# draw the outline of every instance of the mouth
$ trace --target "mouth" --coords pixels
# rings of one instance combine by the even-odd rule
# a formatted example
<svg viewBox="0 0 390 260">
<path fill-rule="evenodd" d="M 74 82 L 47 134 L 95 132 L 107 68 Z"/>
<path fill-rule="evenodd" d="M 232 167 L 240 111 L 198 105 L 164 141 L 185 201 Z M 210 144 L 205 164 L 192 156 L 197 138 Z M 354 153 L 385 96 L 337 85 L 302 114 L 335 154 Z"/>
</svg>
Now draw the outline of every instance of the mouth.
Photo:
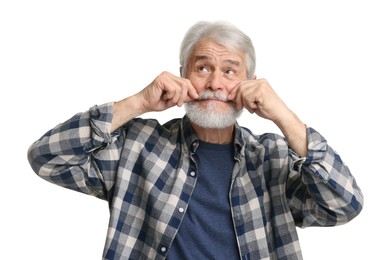
<svg viewBox="0 0 390 260">
<path fill-rule="evenodd" d="M 201 103 L 208 104 L 206 103 L 212 104 L 214 103 L 215 105 L 219 104 L 223 105 L 222 104 L 226 105 L 227 104 L 232 105 L 232 101 L 230 99 L 229 101 L 227 97 L 224 93 L 218 92 L 206 91 L 200 94 L 198 99 L 193 101 L 197 103 Z"/>
<path fill-rule="evenodd" d="M 195 101 L 200 102 L 205 101 L 220 102 L 225 102 L 223 103 L 227 102 L 227 101 L 216 98 L 205 98 L 203 99 L 199 99 Z"/>
<path fill-rule="evenodd" d="M 202 99 L 194 100 L 196 103 L 204 105 L 222 106 L 226 106 L 227 105 L 231 106 L 232 104 L 232 102 L 231 101 L 223 100 L 216 98 L 204 98 Z"/>
<path fill-rule="evenodd" d="M 200 99 L 194 100 L 194 102 L 200 105 L 205 106 L 212 105 L 210 106 L 217 107 L 215 106 L 222 107 L 227 107 L 225 106 L 231 107 L 235 107 L 235 103 L 232 101 L 228 100 L 224 100 L 217 98 L 202 98 L 204 99 Z"/>
</svg>

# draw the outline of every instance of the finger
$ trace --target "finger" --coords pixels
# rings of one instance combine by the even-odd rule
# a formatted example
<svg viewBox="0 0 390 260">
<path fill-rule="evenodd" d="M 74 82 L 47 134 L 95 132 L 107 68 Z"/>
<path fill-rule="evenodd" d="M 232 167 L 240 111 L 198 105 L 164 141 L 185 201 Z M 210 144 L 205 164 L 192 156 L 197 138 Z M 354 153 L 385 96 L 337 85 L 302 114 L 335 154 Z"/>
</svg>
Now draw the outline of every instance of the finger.
<svg viewBox="0 0 390 260">
<path fill-rule="evenodd" d="M 242 94 L 243 106 L 249 111 L 253 111 L 252 112 L 256 110 L 258 106 L 258 102 L 256 90 L 254 87 L 249 87 L 251 88 L 247 88 Z"/>
<path fill-rule="evenodd" d="M 192 84 L 190 80 L 187 81 L 188 85 L 188 96 L 189 96 L 191 100 L 196 99 L 200 98 L 199 97 L 199 95 L 197 91 L 193 85 Z"/>
<path fill-rule="evenodd" d="M 180 86 L 180 90 L 181 96 L 180 94 L 180 99 L 178 102 L 178 106 L 179 104 L 181 105 L 184 103 L 192 101 L 199 98 L 199 95 L 196 89 L 192 84 L 190 80 L 183 78 L 178 78 L 178 80 L 177 82 Z"/>
<path fill-rule="evenodd" d="M 181 107 L 186 99 L 188 98 L 188 90 L 187 83 L 186 85 L 185 83 L 180 86 L 180 90 L 178 92 L 179 96 L 177 101 L 176 104 L 177 106 Z"/>
<path fill-rule="evenodd" d="M 237 88 L 234 92 L 234 99 L 232 101 L 235 103 L 238 110 L 242 110 L 244 106 L 243 101 L 243 97 L 241 88 L 237 87 Z"/>
<path fill-rule="evenodd" d="M 251 113 L 253 113 L 258 109 L 257 102 L 252 100 L 244 99 L 244 107 Z"/>
<path fill-rule="evenodd" d="M 174 97 L 175 93 L 174 89 L 170 87 L 165 87 L 162 95 L 162 99 L 166 101 L 169 100 L 170 100 Z"/>
<path fill-rule="evenodd" d="M 181 97 L 183 93 L 186 93 L 186 90 L 181 85 L 177 84 L 173 87 L 173 95 L 169 102 L 172 105 L 177 105 L 181 103 Z"/>
<path fill-rule="evenodd" d="M 181 106 L 186 102 L 189 102 L 196 98 L 198 98 L 198 94 L 196 90 L 192 85 L 190 81 L 187 79 L 182 78 L 178 78 L 177 80 L 178 88 L 177 90 L 179 95 L 178 96 L 178 100 L 176 101 L 176 105 L 180 107 Z"/>
<path fill-rule="evenodd" d="M 229 99 L 227 100 L 231 100 L 234 101 L 237 95 L 238 89 L 239 91 L 240 83 L 238 84 L 234 87 L 232 89 L 229 93 L 227 98 Z"/>
</svg>

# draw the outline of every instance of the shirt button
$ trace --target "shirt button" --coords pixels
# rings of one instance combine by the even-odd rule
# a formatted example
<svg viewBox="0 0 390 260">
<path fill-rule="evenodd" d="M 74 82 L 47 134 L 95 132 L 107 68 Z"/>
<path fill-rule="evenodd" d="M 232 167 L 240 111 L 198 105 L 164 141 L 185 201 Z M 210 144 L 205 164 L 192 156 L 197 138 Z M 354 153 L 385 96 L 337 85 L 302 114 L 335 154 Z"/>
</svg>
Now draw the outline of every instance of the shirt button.
<svg viewBox="0 0 390 260">
<path fill-rule="evenodd" d="M 191 173 L 190 171 L 190 176 L 195 177 L 196 174 L 193 170 Z"/>
<path fill-rule="evenodd" d="M 184 211 L 184 208 L 181 207 L 177 210 L 181 213 L 185 212 Z"/>
<path fill-rule="evenodd" d="M 163 246 L 163 247 L 160 248 L 161 252 L 165 253 L 167 249 L 167 248 Z"/>
</svg>

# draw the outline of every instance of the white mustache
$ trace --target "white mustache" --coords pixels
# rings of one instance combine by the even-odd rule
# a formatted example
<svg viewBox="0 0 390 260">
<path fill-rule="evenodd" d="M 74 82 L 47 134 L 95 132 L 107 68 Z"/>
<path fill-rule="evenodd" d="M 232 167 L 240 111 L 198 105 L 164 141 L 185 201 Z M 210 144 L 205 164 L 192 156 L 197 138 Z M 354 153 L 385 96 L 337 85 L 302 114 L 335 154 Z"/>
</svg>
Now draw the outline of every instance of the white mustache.
<svg viewBox="0 0 390 260">
<path fill-rule="evenodd" d="M 228 101 L 227 96 L 224 94 L 220 92 L 206 91 L 199 94 L 198 100 L 211 99 L 216 99 L 222 101 Z"/>
</svg>

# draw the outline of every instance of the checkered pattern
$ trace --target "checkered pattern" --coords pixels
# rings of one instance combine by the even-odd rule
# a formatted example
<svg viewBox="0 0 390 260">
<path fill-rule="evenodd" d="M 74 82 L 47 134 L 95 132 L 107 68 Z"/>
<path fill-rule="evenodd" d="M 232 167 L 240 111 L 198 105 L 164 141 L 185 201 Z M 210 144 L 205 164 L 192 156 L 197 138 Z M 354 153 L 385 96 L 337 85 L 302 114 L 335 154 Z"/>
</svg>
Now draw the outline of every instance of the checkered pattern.
<svg viewBox="0 0 390 260">
<path fill-rule="evenodd" d="M 110 219 L 103 259 L 164 259 L 174 239 L 187 208 L 197 177 L 196 167 L 192 158 L 198 141 L 186 117 L 172 120 L 163 125 L 154 120 L 134 119 L 113 133 L 109 133 L 112 117 L 112 103 L 107 103 L 76 115 L 48 132 L 30 147 L 28 155 L 33 170 L 41 177 L 58 185 L 107 200 L 110 206 Z M 275 134 L 254 135 L 247 129 L 236 125 L 235 138 L 235 164 L 230 192 L 231 211 L 240 252 L 241 259 L 302 259 L 296 227 L 321 226 L 331 226 L 346 223 L 356 216 L 362 210 L 363 196 L 348 169 L 322 136 L 312 128 L 307 128 L 310 155 L 301 159 L 290 149 L 283 137 Z"/>
</svg>

